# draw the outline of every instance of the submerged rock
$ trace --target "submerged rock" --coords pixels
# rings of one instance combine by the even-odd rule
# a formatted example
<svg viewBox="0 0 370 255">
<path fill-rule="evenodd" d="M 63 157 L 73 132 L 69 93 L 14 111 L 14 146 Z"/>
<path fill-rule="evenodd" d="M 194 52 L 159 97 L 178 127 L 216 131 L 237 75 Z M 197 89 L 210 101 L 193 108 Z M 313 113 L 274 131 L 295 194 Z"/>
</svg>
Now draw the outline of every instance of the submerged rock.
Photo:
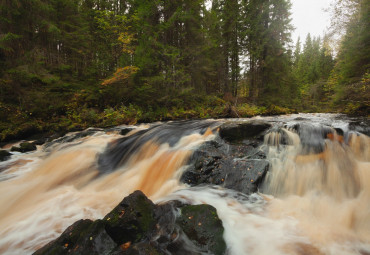
<svg viewBox="0 0 370 255">
<path fill-rule="evenodd" d="M 173 201 L 160 205 L 155 205 L 140 191 L 136 191 L 126 198 L 101 220 L 79 220 L 65 230 L 60 237 L 46 245 L 34 253 L 35 255 L 50 254 L 109 254 L 113 255 L 124 254 L 154 254 L 194 254 L 198 255 L 206 253 L 217 254 L 225 254 L 226 246 L 223 236 L 224 229 L 221 221 L 218 217 L 215 208 L 209 205 L 191 206 L 185 205 L 179 202 Z M 181 215 L 177 215 L 177 210 L 181 210 Z M 194 221 L 190 220 L 190 216 Z"/>
</svg>

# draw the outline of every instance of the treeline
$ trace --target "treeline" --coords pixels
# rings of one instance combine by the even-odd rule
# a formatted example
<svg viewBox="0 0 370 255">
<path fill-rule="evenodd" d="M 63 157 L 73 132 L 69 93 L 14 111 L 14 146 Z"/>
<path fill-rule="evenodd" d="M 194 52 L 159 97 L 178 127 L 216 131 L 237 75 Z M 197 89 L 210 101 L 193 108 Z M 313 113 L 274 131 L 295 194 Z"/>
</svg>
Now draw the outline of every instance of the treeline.
<svg viewBox="0 0 370 255">
<path fill-rule="evenodd" d="M 338 111 L 353 114 L 369 115 L 370 109 L 370 6 L 370 2 L 362 0 L 338 0 L 337 6 L 334 5 L 332 26 L 324 38 L 312 38 L 308 35 L 303 45 L 298 38 L 293 56 L 293 61 L 292 72 L 298 92 L 295 101 L 300 102 L 304 109 L 312 111 Z M 342 34 L 338 47 L 333 47 L 333 37 L 337 37 Z"/>
<path fill-rule="evenodd" d="M 369 1 L 361 1 L 356 17 L 348 26 L 348 31 L 336 59 L 322 40 L 308 37 L 302 49 L 292 47 L 290 11 L 291 4 L 289 0 L 113 0 L 3 0 L 0 7 L 0 128 L 2 139 L 8 139 L 20 132 L 78 128 L 94 125 L 106 126 L 139 121 L 151 121 L 161 119 L 218 117 L 223 116 L 248 116 L 256 114 L 289 112 L 284 107 L 299 110 L 316 110 L 317 102 L 331 110 L 344 100 L 353 100 L 345 96 L 352 91 L 348 85 L 359 81 L 360 88 L 368 75 L 369 53 L 368 39 L 369 35 Z M 352 65 L 349 70 L 347 58 L 357 53 L 359 59 L 349 61 Z M 355 99 L 363 106 L 368 87 L 361 97 Z M 351 108 L 360 107 L 358 103 Z M 364 53 L 358 54 L 357 49 Z"/>
</svg>

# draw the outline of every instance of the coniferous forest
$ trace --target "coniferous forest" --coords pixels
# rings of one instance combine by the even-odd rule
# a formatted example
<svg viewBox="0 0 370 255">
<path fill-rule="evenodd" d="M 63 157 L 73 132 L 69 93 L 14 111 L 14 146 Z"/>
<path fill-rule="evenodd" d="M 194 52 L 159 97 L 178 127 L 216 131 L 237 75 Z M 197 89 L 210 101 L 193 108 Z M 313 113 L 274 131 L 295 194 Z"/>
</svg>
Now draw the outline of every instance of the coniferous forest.
<svg viewBox="0 0 370 255">
<path fill-rule="evenodd" d="M 121 124 L 177 119 L 232 117 L 245 117 L 260 114 L 277 114 L 295 112 L 338 112 L 368 115 L 370 103 L 370 2 L 366 0 L 338 0 L 332 9 L 333 15 L 332 26 L 324 38 L 307 36 L 295 42 L 291 39 L 293 28 L 290 16 L 291 4 L 289 0 L 114 0 L 0 0 L 0 140 L 4 141 L 28 136 L 34 133 L 76 130 L 92 126 L 104 127 Z"/>
</svg>

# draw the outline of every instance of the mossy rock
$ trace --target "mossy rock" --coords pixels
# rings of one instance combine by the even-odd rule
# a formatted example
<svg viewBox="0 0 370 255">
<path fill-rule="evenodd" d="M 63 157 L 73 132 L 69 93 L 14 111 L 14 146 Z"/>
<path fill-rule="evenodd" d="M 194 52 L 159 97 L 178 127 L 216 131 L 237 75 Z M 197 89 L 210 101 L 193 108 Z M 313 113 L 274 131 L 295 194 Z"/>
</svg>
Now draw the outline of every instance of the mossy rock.
<svg viewBox="0 0 370 255">
<path fill-rule="evenodd" d="M 90 226 L 93 222 L 90 220 L 79 220 L 70 226 L 64 231 L 60 237 L 46 245 L 42 248 L 35 252 L 33 255 L 45 255 L 66 254 L 70 252 L 70 250 L 74 248 L 77 243 L 77 241 Z"/>
<path fill-rule="evenodd" d="M 19 144 L 21 145 L 18 147 L 13 146 L 11 149 L 11 151 L 16 151 L 24 153 L 26 152 L 33 151 L 37 149 L 36 145 L 28 142 L 24 142 Z"/>
<path fill-rule="evenodd" d="M 156 222 L 154 216 L 155 205 L 140 191 L 136 191 L 129 196 L 123 199 L 123 201 L 108 214 L 105 216 L 104 220 L 106 224 L 106 231 L 117 244 L 120 245 L 128 242 L 135 243 L 145 239 L 151 232 L 154 228 Z"/>
<path fill-rule="evenodd" d="M 0 161 L 5 161 L 9 159 L 12 154 L 5 150 L 0 150 Z"/>
<path fill-rule="evenodd" d="M 186 206 L 181 209 L 181 216 L 177 220 L 178 225 L 179 225 L 190 240 L 193 241 L 196 246 L 201 248 L 202 252 L 210 252 L 213 254 L 218 255 L 225 254 L 226 248 L 226 244 L 223 238 L 224 229 L 221 221 L 218 216 L 215 207 L 208 205 L 204 204 L 202 205 L 192 205 Z"/>
<path fill-rule="evenodd" d="M 64 254 L 87 255 L 97 255 L 110 254 L 117 246 L 116 244 L 105 231 L 105 224 L 102 220 L 98 220 L 94 222 L 90 220 L 79 220 L 65 230 L 60 237 L 53 241 L 48 244 L 33 254 L 36 255 L 51 255 Z"/>
</svg>

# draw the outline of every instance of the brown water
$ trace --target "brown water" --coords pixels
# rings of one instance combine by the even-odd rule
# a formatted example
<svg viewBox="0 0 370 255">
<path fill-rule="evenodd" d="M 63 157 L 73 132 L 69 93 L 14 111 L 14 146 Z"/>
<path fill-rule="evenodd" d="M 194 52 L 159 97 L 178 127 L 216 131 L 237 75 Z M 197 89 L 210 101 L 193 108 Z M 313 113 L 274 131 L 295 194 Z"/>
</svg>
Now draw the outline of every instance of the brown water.
<svg viewBox="0 0 370 255">
<path fill-rule="evenodd" d="M 109 174 L 100 176 L 95 162 L 97 154 L 102 151 L 107 143 L 119 137 L 113 134 L 109 135 L 102 133 L 76 141 L 74 146 L 56 145 L 51 153 L 40 150 L 26 156 L 18 156 L 2 174 L 13 178 L 0 182 L 0 206 L 0 254 L 29 254 L 57 237 L 70 225 L 80 219 L 94 219 L 101 218 L 107 213 L 126 196 L 137 189 L 141 190 L 152 199 L 162 197 L 182 187 L 178 181 L 181 168 L 193 149 L 207 139 L 212 139 L 213 133 L 209 130 L 202 135 L 198 134 L 191 134 L 180 139 L 176 146 L 170 148 L 168 144 L 158 144 L 154 142 L 147 142 L 137 153 L 132 156 L 126 165 Z M 26 158 L 26 162 L 18 163 Z"/>
<path fill-rule="evenodd" d="M 317 154 L 299 155 L 299 148 L 300 144 L 296 134 L 288 130 L 284 130 L 292 144 L 281 150 L 276 146 L 269 147 L 269 156 L 272 166 L 264 185 L 263 191 L 276 197 L 269 202 L 268 208 L 269 216 L 275 219 L 281 219 L 288 216 L 298 221 L 298 230 L 309 239 L 310 254 L 365 254 L 369 251 L 370 237 L 370 138 L 364 135 L 350 134 L 347 144 L 339 137 L 325 139 L 325 148 L 323 152 Z M 273 133 L 269 136 L 277 135 Z"/>
<path fill-rule="evenodd" d="M 300 155 L 301 145 L 299 136 L 294 132 L 284 129 L 289 139 L 287 146 L 282 146 L 279 142 L 281 133 L 273 132 L 264 137 L 266 144 L 274 144 L 268 146 L 268 157 L 272 166 L 260 194 L 255 194 L 247 198 L 234 191 L 217 188 L 196 188 L 177 191 L 161 201 L 176 199 L 184 202 L 196 204 L 206 203 L 215 206 L 225 228 L 224 236 L 227 243 L 229 254 L 296 254 L 300 255 L 317 254 L 354 254 L 365 255 L 370 254 L 370 158 L 369 150 L 370 146 L 370 138 L 363 135 L 353 135 L 348 145 L 335 140 L 325 139 L 326 148 L 323 153 Z"/>
<path fill-rule="evenodd" d="M 294 129 L 287 127 L 266 135 L 264 148 L 267 152 L 271 168 L 259 193 L 246 197 L 234 191 L 216 187 L 190 188 L 178 181 L 185 167 L 184 165 L 193 150 L 205 141 L 215 137 L 209 129 L 201 134 L 197 132 L 190 132 L 175 141 L 172 146 L 154 139 L 146 139 L 116 170 L 102 175 L 98 169 L 97 155 L 103 152 L 107 144 L 122 136 L 117 134 L 100 132 L 66 143 L 56 143 L 47 148 L 42 146 L 35 153 L 14 155 L 10 161 L 1 163 L 0 184 L 0 254 L 29 254 L 59 236 L 64 229 L 79 219 L 94 219 L 101 218 L 126 196 L 136 189 L 140 189 L 157 203 L 174 199 L 195 204 L 207 203 L 216 207 L 225 228 L 225 237 L 229 254 L 370 254 L 370 139 L 366 136 L 353 133 L 345 139 L 334 133 L 323 140 L 323 150 L 319 152 L 308 152 L 304 150 L 305 143 Z M 283 135 L 286 142 L 280 142 Z"/>
</svg>

